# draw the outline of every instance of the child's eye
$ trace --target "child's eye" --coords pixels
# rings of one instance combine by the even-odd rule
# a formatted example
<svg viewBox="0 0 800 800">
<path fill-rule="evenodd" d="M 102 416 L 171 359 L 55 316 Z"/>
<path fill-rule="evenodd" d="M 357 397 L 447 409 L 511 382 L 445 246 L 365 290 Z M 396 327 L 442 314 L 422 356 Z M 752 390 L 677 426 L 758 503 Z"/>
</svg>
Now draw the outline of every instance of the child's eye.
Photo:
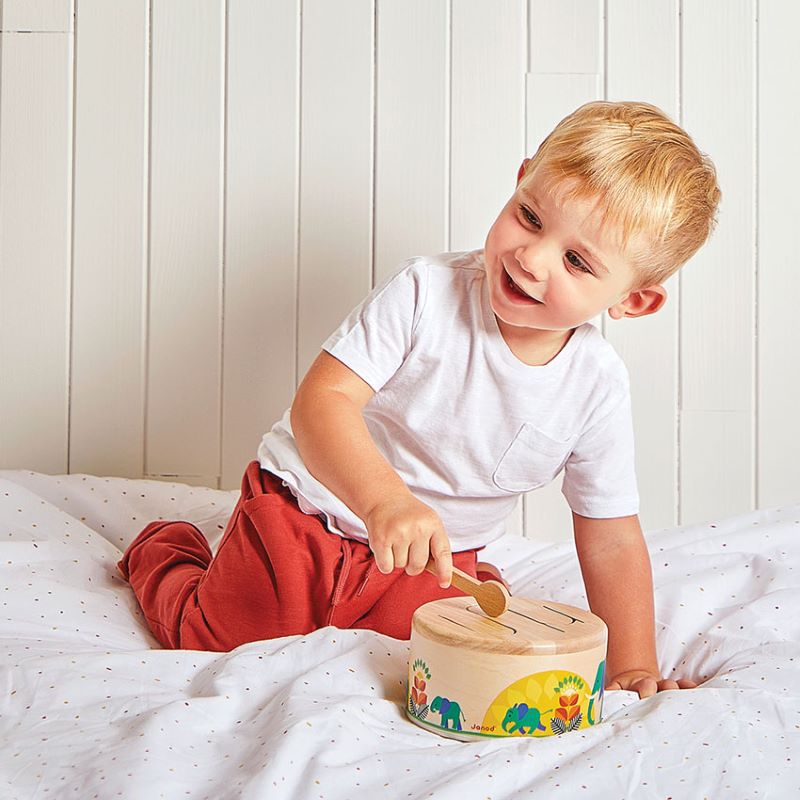
<svg viewBox="0 0 800 800">
<path fill-rule="evenodd" d="M 528 222 L 537 227 L 541 227 L 541 224 L 537 217 L 525 206 L 520 206 L 521 212 Z"/>
<path fill-rule="evenodd" d="M 567 259 L 571 266 L 585 272 L 592 274 L 592 270 L 581 260 L 579 256 L 572 251 L 567 251 L 566 255 Z"/>
</svg>

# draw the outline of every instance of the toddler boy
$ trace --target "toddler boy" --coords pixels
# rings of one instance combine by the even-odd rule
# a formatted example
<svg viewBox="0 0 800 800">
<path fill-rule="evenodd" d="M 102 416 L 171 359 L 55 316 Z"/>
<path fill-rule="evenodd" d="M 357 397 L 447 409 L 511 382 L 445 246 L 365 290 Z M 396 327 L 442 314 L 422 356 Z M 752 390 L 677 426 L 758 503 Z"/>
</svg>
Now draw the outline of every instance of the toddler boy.
<svg viewBox="0 0 800 800">
<path fill-rule="evenodd" d="M 186 522 L 150 523 L 131 544 L 120 563 L 158 640 L 167 647 L 226 650 L 248 641 L 307 632 L 326 625 L 369 629 L 408 639 L 412 611 L 429 600 L 459 594 L 449 585 L 453 565 L 484 578 L 493 570 L 477 561 L 478 550 L 501 535 L 520 494 L 546 484 L 564 468 L 563 493 L 572 510 L 575 543 L 590 606 L 609 625 L 608 688 L 630 689 L 645 697 L 659 690 L 695 686 L 690 680 L 663 680 L 657 663 L 651 568 L 639 521 L 628 375 L 623 362 L 589 320 L 607 310 L 613 320 L 656 313 L 667 299 L 661 284 L 696 252 L 711 232 L 720 195 L 713 166 L 683 130 L 649 104 L 596 102 L 584 105 L 560 123 L 519 171 L 516 190 L 489 230 L 483 250 L 413 258 L 375 289 L 326 341 L 283 418 L 265 436 L 243 479 L 241 496 L 214 558 L 201 532 Z M 423 571 L 432 557 L 437 576 Z"/>
</svg>

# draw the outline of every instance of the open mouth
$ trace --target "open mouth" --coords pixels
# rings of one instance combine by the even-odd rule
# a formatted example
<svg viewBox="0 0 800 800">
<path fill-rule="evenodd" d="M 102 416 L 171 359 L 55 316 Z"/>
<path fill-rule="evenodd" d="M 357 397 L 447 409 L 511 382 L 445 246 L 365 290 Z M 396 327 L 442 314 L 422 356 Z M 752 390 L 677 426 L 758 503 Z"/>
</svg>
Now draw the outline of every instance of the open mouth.
<svg viewBox="0 0 800 800">
<path fill-rule="evenodd" d="M 513 280 L 508 272 L 504 267 L 504 271 L 507 285 L 514 294 L 520 298 L 528 301 L 534 304 L 540 304 L 542 302 L 532 297 L 522 290 Z"/>
</svg>

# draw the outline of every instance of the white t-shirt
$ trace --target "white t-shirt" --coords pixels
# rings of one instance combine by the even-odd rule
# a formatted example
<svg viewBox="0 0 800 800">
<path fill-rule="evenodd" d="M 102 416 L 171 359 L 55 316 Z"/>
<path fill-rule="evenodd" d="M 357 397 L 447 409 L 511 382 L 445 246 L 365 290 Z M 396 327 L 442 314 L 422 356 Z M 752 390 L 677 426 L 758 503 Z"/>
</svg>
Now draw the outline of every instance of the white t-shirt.
<svg viewBox="0 0 800 800">
<path fill-rule="evenodd" d="M 573 511 L 585 517 L 604 518 L 637 514 L 639 502 L 634 467 L 634 448 L 628 373 L 622 360 L 594 326 L 587 322 L 576 329 L 560 353 L 546 365 L 527 366 L 512 353 L 501 334 L 490 305 L 482 250 L 409 259 L 355 308 L 322 347 L 355 372 L 377 392 L 362 411 L 374 443 L 418 499 L 432 507 L 442 519 L 454 552 L 481 546 L 500 536 L 520 494 L 547 484 L 564 468 L 563 493 Z M 287 411 L 262 441 L 257 454 L 262 467 L 283 479 L 305 513 L 321 514 L 332 532 L 367 542 L 367 533 L 362 521 L 307 471 L 297 451 Z"/>
</svg>

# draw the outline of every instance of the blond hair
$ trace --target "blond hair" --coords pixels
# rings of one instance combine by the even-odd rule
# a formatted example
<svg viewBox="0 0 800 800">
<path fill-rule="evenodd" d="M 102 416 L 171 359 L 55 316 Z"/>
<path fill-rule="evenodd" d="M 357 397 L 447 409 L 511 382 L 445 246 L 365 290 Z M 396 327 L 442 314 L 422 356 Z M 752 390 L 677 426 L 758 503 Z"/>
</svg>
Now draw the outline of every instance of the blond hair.
<svg viewBox="0 0 800 800">
<path fill-rule="evenodd" d="M 688 134 L 655 106 L 639 102 L 599 102 L 586 103 L 562 120 L 541 144 L 526 168 L 523 183 L 537 170 L 545 189 L 558 194 L 560 200 L 572 198 L 598 198 L 604 211 L 603 222 L 609 222 L 621 232 L 621 248 L 627 247 L 631 235 L 644 234 L 650 246 L 629 254 L 637 270 L 635 289 L 661 283 L 680 268 L 706 241 L 716 224 L 716 212 L 721 195 L 712 161 L 698 149 Z"/>
</svg>

